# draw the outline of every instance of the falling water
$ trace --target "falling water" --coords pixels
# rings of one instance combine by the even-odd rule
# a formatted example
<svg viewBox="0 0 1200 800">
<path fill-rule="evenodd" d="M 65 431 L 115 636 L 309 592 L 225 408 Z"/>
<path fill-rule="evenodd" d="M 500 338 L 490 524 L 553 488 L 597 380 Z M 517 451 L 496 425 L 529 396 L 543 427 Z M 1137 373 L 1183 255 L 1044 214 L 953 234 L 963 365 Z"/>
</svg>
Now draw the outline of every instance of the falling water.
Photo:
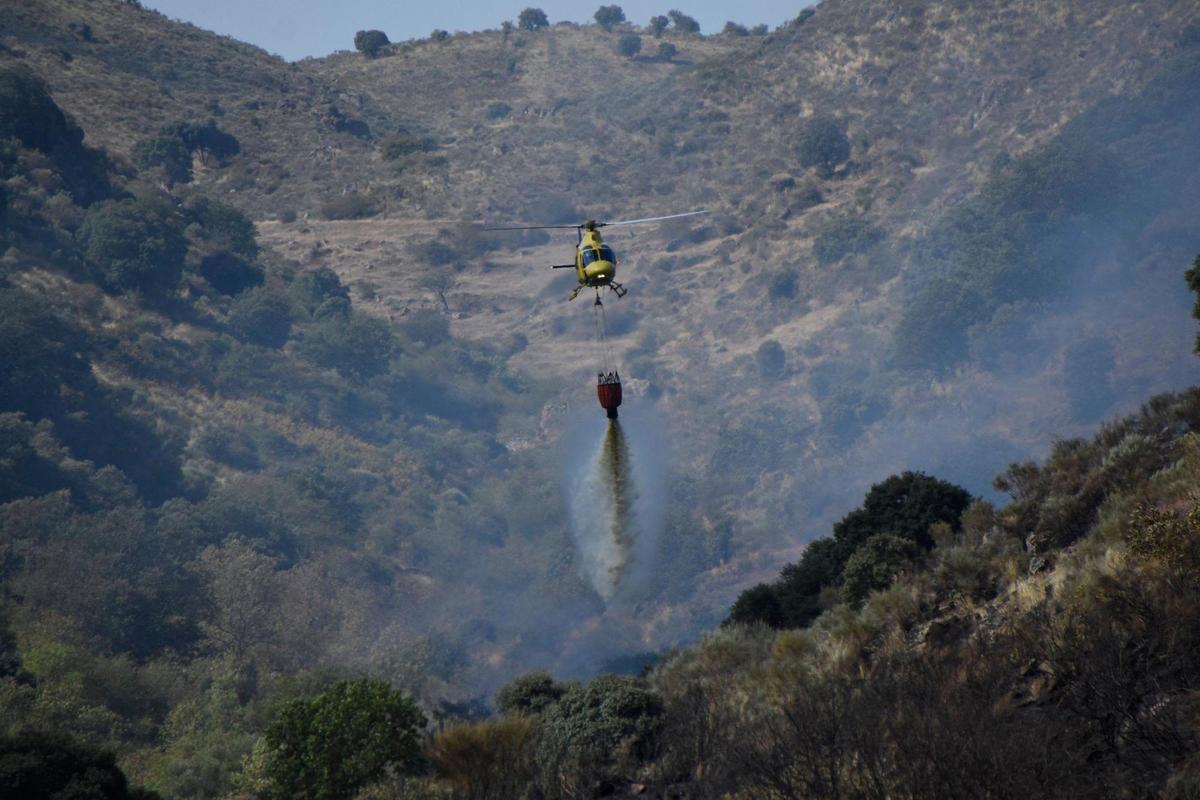
<svg viewBox="0 0 1200 800">
<path fill-rule="evenodd" d="M 637 510 L 639 498 L 634 478 L 633 465 L 623 429 L 617 420 L 609 420 L 607 429 L 598 449 L 592 457 L 571 498 L 571 510 L 582 569 L 594 589 L 607 601 L 614 596 L 633 566 L 635 558 L 635 545 L 640 535 Z"/>
</svg>

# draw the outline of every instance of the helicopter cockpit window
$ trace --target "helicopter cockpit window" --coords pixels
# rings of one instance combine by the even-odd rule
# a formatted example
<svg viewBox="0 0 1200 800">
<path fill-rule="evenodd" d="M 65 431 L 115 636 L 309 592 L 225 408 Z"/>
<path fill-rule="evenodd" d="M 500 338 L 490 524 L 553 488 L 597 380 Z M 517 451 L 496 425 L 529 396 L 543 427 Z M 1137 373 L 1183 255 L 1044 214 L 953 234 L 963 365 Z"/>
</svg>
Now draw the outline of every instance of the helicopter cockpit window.
<svg viewBox="0 0 1200 800">
<path fill-rule="evenodd" d="M 611 248 L 606 245 L 602 245 L 599 249 L 599 255 L 600 259 L 611 263 L 615 263 L 615 256 Z"/>
<path fill-rule="evenodd" d="M 600 258 L 599 252 L 594 248 L 587 248 L 582 251 L 582 262 L 584 266 L 586 266 L 594 262 Z"/>
</svg>

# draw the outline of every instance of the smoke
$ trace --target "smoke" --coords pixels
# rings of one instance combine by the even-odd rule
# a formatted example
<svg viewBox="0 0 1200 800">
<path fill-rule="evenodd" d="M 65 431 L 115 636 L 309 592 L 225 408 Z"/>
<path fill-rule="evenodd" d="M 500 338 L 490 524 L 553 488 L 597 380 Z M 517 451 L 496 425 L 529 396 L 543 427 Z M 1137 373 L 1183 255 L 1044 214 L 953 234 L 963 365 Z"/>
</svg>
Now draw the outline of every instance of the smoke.
<svg viewBox="0 0 1200 800">
<path fill-rule="evenodd" d="M 572 452 L 567 471 L 567 497 L 573 537 L 576 544 L 580 570 L 589 584 L 606 603 L 629 597 L 645 586 L 650 576 L 664 517 L 665 499 L 663 490 L 664 454 L 661 439 L 641 413 L 626 413 L 623 420 L 609 420 L 599 431 L 594 423 L 581 426 L 586 432 L 568 445 Z"/>
</svg>

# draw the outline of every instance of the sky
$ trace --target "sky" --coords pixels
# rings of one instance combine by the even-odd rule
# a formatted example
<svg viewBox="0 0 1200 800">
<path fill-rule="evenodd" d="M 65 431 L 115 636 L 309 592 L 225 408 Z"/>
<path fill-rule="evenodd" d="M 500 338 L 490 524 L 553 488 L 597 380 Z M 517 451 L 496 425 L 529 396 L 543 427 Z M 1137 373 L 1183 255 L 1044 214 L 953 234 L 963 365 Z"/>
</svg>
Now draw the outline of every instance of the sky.
<svg viewBox="0 0 1200 800">
<path fill-rule="evenodd" d="M 340 49 L 352 49 L 354 32 L 365 29 L 382 29 L 393 42 L 426 37 L 434 30 L 469 31 L 498 28 L 504 20 L 515 20 L 522 9 L 530 5 L 543 9 L 552 23 L 559 21 L 590 22 L 596 9 L 614 0 L 513 0 L 512 4 L 469 0 L 415 3 L 392 0 L 292 0 L 283 4 L 274 0 L 143 0 L 143 5 L 217 33 L 255 44 L 288 60 L 325 55 Z M 813 4 L 806 0 L 620 0 L 616 0 L 630 21 L 643 26 L 651 16 L 676 8 L 700 21 L 702 33 L 717 33 L 729 19 L 748 26 L 764 23 L 775 27 L 795 17 L 803 7 Z"/>
</svg>

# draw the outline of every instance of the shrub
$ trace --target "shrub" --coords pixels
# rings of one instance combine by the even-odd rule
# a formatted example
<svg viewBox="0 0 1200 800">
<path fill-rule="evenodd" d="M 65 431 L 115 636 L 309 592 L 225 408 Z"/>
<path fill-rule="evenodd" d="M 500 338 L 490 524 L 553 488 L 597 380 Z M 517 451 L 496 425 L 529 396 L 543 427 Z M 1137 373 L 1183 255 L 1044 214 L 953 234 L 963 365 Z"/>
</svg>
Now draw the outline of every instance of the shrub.
<svg viewBox="0 0 1200 800">
<path fill-rule="evenodd" d="M 338 682 L 314 698 L 294 700 L 283 707 L 268 726 L 264 736 L 267 749 L 265 771 L 270 783 L 270 796 L 275 800 L 334 800 L 353 796 L 357 790 L 371 782 L 392 774 L 415 774 L 421 764 L 421 732 L 426 719 L 410 698 L 378 680 L 354 680 Z"/>
<path fill-rule="evenodd" d="M 600 6 L 594 15 L 595 21 L 607 31 L 611 31 L 614 26 L 626 21 L 625 15 L 621 7 L 617 5 L 607 5 L 605 6 Z"/>
<path fill-rule="evenodd" d="M 497 120 L 505 118 L 511 114 L 512 108 L 509 104 L 502 102 L 494 102 L 488 105 L 486 113 L 487 119 L 492 120 Z"/>
<path fill-rule="evenodd" d="M 692 17 L 685 14 L 678 10 L 670 10 L 667 15 L 672 22 L 676 31 L 683 34 L 698 34 L 700 31 L 700 23 Z"/>
<path fill-rule="evenodd" d="M 846 563 L 843 573 L 843 591 L 847 600 L 854 605 L 860 604 L 870 592 L 886 589 L 900 572 L 910 569 L 921 560 L 921 548 L 912 540 L 885 533 L 873 536 L 858 547 Z"/>
<path fill-rule="evenodd" d="M 378 212 L 369 198 L 358 192 L 349 192 L 338 197 L 328 199 L 321 203 L 319 210 L 322 216 L 329 220 L 340 220 L 359 219 L 372 216 Z"/>
<path fill-rule="evenodd" d="M 303 356 L 319 366 L 336 370 L 345 377 L 360 380 L 376 376 L 386 371 L 395 347 L 395 342 L 391 327 L 384 321 L 361 314 L 353 314 L 348 319 L 332 318 L 317 325 L 307 331 L 298 348 Z"/>
<path fill-rule="evenodd" d="M 226 295 L 236 295 L 248 289 L 261 285 L 265 279 L 263 270 L 239 256 L 228 251 L 222 250 L 202 258 L 197 268 L 198 273 L 214 288 L 219 292 Z"/>
<path fill-rule="evenodd" d="M 768 279 L 768 294 L 772 299 L 781 300 L 790 300 L 796 296 L 798 276 L 795 269 L 785 268 L 773 272 Z"/>
<path fill-rule="evenodd" d="M 548 27 L 549 23 L 545 12 L 541 9 L 529 7 L 520 12 L 518 19 L 518 25 L 520 29 L 528 31 L 535 31 L 542 28 Z"/>
<path fill-rule="evenodd" d="M 660 42 L 657 49 L 657 58 L 663 61 L 670 61 L 674 59 L 678 53 L 678 49 L 673 43 L 667 42 Z"/>
<path fill-rule="evenodd" d="M 656 38 L 660 38 L 669 26 L 670 22 L 669 18 L 661 15 L 651 17 L 648 24 L 648 28 L 651 34 Z"/>
<path fill-rule="evenodd" d="M 727 618 L 723 624 L 761 624 L 777 629 L 787 627 L 787 621 L 775 589 L 768 584 L 760 583 L 740 593 L 733 605 Z"/>
<path fill-rule="evenodd" d="M 241 293 L 233 303 L 229 320 L 230 327 L 240 339 L 266 347 L 279 348 L 285 344 L 290 334 L 292 323 L 291 309 L 286 297 L 269 287 L 261 287 Z"/>
<path fill-rule="evenodd" d="M 8 798 L 89 798 L 95 800 L 129 800 L 152 796 L 136 790 L 130 792 L 125 776 L 115 762 L 114 756 L 76 743 L 64 737 L 28 732 L 12 737 L 0 738 L 0 786 Z"/>
<path fill-rule="evenodd" d="M 430 39 L 435 42 L 443 42 L 449 39 L 450 35 L 448 31 L 441 29 L 434 29 L 430 35 Z"/>
<path fill-rule="evenodd" d="M 786 372 L 786 355 L 780 343 L 774 340 L 768 339 L 761 343 L 755 353 L 755 363 L 761 376 L 768 379 L 780 379 Z"/>
<path fill-rule="evenodd" d="M 398 326 L 403 337 L 407 340 L 415 341 L 427 345 L 435 345 L 450 339 L 449 320 L 446 315 L 430 309 L 423 309 L 412 312 L 404 317 Z"/>
<path fill-rule="evenodd" d="M 549 673 L 543 671 L 530 673 L 517 677 L 498 691 L 495 698 L 497 708 L 503 715 L 520 715 L 539 714 L 556 703 L 567 690 L 567 686 L 554 682 Z"/>
<path fill-rule="evenodd" d="M 83 133 L 59 107 L 51 97 L 44 82 L 32 71 L 22 66 L 6 66 L 0 70 L 0 140 L 14 138 L 28 147 L 48 154 L 65 142 L 76 143 L 82 141 Z"/>
<path fill-rule="evenodd" d="M 221 164 L 240 152 L 240 143 L 235 136 L 219 128 L 214 120 L 210 119 L 203 124 L 192 122 L 181 122 L 166 126 L 159 131 L 161 136 L 178 138 L 189 151 L 199 153 L 203 164 L 208 165 L 211 158 Z"/>
<path fill-rule="evenodd" d="M 642 41 L 641 37 L 634 34 L 628 34 L 620 37 L 617 47 L 618 54 L 628 58 L 634 58 L 642 50 Z"/>
<path fill-rule="evenodd" d="M 189 216 L 203 228 L 203 235 L 213 249 L 229 251 L 249 260 L 254 260 L 258 255 L 257 231 L 253 222 L 240 210 L 230 205 L 201 197 L 190 201 L 186 206 Z"/>
<path fill-rule="evenodd" d="M 884 238 L 883 232 L 864 220 L 852 218 L 844 218 L 829 222 L 818 229 L 814 241 L 814 254 L 820 264 L 827 265 L 835 262 L 848 255 L 865 252 Z"/>
<path fill-rule="evenodd" d="M 349 302 L 350 296 L 348 288 L 342 283 L 337 273 L 327 267 L 320 267 L 314 270 L 301 273 L 292 283 L 289 288 L 290 293 L 307 313 L 312 314 L 322 304 L 332 298 L 339 298 Z"/>
<path fill-rule="evenodd" d="M 354 36 L 354 45 L 356 50 L 370 58 L 376 57 L 390 42 L 386 34 L 382 31 L 375 29 L 358 31 Z"/>
<path fill-rule="evenodd" d="M 834 536 L 846 557 L 874 534 L 889 533 L 914 541 L 924 549 L 931 549 L 935 544 L 928 531 L 935 522 L 948 522 L 955 531 L 960 529 L 961 516 L 973 499 L 965 489 L 919 472 L 905 472 L 900 475 L 894 475 L 871 487 L 861 507 L 850 512 L 834 526 Z"/>
<path fill-rule="evenodd" d="M 1181 572 L 1195 579 L 1197 569 L 1200 565 L 1200 506 L 1195 506 L 1183 517 L 1169 511 L 1147 507 L 1140 507 L 1132 514 L 1124 537 L 1131 553 L 1140 558 L 1158 560 L 1173 571 Z"/>
<path fill-rule="evenodd" d="M 749 30 L 743 25 L 731 21 L 727 21 L 722 31 L 722 35 L 735 36 L 749 36 Z"/>
<path fill-rule="evenodd" d="M 619 775 L 628 775 L 655 752 L 662 723 L 662 702 L 643 679 L 625 676 L 601 675 L 583 687 L 572 686 L 554 706 L 546 710 L 538 727 L 535 761 L 538 787 L 547 798 L 563 798 L 583 796 L 591 787 L 607 785 Z"/>
<path fill-rule="evenodd" d="M 438 776 L 456 790 L 457 796 L 471 800 L 507 800 L 521 796 L 533 774 L 529 748 L 533 723 L 527 718 L 517 716 L 491 721 L 453 726 L 440 733 L 431 746 L 430 761 Z"/>
<path fill-rule="evenodd" d="M 803 168 L 816 167 L 824 177 L 830 176 L 837 165 L 847 160 L 850 155 L 850 143 L 842 125 L 832 118 L 826 117 L 815 117 L 806 121 L 801 127 L 797 143 L 797 147 L 800 164 Z"/>
<path fill-rule="evenodd" d="M 437 149 L 437 142 L 432 137 L 419 137 L 404 131 L 400 131 L 386 138 L 381 144 L 381 154 L 387 160 L 392 161 L 411 154 L 421 152 L 430 152 Z"/>
<path fill-rule="evenodd" d="M 157 136 L 137 142 L 132 151 L 132 160 L 141 169 L 161 168 L 169 184 L 190 182 L 192 178 L 192 161 L 190 153 L 181 140 L 173 136 Z"/>
<path fill-rule="evenodd" d="M 110 291 L 123 292 L 137 289 L 148 293 L 163 292 L 173 289 L 181 277 L 187 246 L 179 216 L 171 205 L 165 201 L 147 198 L 105 202 L 89 209 L 78 234 L 87 262 L 102 285 Z"/>
</svg>

